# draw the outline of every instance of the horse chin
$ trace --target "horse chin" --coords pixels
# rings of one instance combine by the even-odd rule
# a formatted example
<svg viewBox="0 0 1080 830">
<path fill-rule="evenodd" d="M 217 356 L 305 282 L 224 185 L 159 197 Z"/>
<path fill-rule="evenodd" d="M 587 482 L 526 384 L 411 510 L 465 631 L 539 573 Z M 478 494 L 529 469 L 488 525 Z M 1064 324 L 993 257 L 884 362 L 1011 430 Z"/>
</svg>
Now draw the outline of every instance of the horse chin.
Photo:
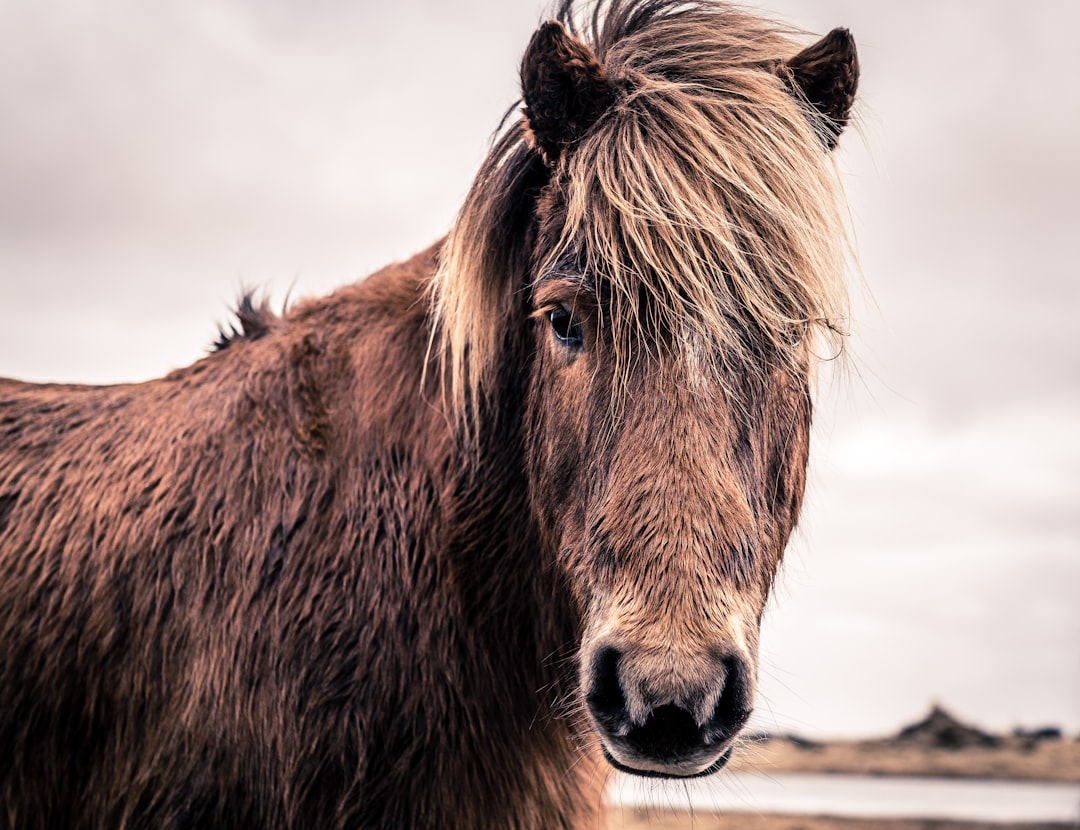
<svg viewBox="0 0 1080 830">
<path fill-rule="evenodd" d="M 606 746 L 602 746 L 603 756 L 618 771 L 636 776 L 653 778 L 670 779 L 690 779 L 707 777 L 723 769 L 730 760 L 734 747 L 729 747 L 714 761 L 703 768 L 698 768 L 700 764 L 664 764 L 643 759 L 638 762 L 642 766 L 631 766 L 616 759 Z"/>
</svg>

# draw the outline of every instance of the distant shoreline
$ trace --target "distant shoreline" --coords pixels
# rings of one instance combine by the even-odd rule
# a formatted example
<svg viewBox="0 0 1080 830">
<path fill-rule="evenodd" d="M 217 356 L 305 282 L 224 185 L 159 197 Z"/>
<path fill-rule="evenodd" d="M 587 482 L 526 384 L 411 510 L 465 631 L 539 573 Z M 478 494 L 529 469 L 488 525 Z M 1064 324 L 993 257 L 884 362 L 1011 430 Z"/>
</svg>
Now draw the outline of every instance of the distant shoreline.
<svg viewBox="0 0 1080 830">
<path fill-rule="evenodd" d="M 768 773 L 777 772 L 835 773 L 869 775 L 889 775 L 1080 783 L 1080 741 L 1068 739 L 1033 742 L 1018 738 L 1002 738 L 1000 744 L 994 747 L 975 746 L 953 749 L 916 744 L 904 744 L 894 739 L 871 741 L 837 741 L 825 743 L 797 742 L 785 737 L 745 741 L 736 753 L 730 766 L 734 770 Z"/>
<path fill-rule="evenodd" d="M 905 776 L 1080 783 L 1080 739 L 1067 738 L 1056 728 L 1022 731 L 1006 736 L 993 734 L 961 721 L 939 706 L 934 706 L 923 720 L 903 728 L 893 737 L 874 740 L 817 742 L 790 735 L 745 737 L 730 767 L 735 770 L 763 772 L 836 773 L 877 776 Z"/>
</svg>

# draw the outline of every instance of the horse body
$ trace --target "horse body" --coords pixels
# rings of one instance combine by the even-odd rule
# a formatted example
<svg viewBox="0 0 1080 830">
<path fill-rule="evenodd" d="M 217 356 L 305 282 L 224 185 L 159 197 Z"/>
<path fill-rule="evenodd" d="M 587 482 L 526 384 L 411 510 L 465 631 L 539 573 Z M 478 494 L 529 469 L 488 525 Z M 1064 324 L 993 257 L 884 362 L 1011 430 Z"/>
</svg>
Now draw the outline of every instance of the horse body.
<svg viewBox="0 0 1080 830">
<path fill-rule="evenodd" d="M 431 252 L 267 324 L 258 340 L 241 337 L 193 366 L 147 384 L 94 389 L 5 383 L 0 407 L 4 558 L 0 562 L 0 694 L 4 702 L 0 741 L 19 762 L 0 777 L 10 827 L 149 826 L 571 826 L 574 757 L 563 730 L 529 729 L 540 711 L 544 661 L 573 637 L 572 616 L 552 614 L 553 576 L 539 565 L 518 464 L 509 463 L 521 442 L 514 422 L 487 434 L 495 446 L 481 491 L 457 463 L 449 425 L 420 393 L 428 335 L 420 294 L 434 267 Z M 470 535 L 484 528 L 481 550 Z"/>
<path fill-rule="evenodd" d="M 811 330 L 833 325 L 827 287 L 834 228 L 824 158 L 846 120 L 855 78 L 851 37 L 835 33 L 801 53 L 741 12 L 656 0 L 613 1 L 589 38 L 573 29 L 570 6 L 535 35 L 522 67 L 526 115 L 497 141 L 449 238 L 410 260 L 278 316 L 244 303 L 240 326 L 199 363 L 144 384 L 97 388 L 0 382 L 0 743 L 0 824 L 12 827 L 582 827 L 596 824 L 604 761 L 639 775 L 693 776 L 721 769 L 752 706 L 759 618 L 800 506 L 808 448 Z M 698 36 L 724 60 L 696 67 L 707 51 L 685 46 Z M 796 190 L 769 175 L 804 174 Z M 746 155 L 730 131 L 758 142 Z M 762 116 L 745 103 L 762 96 Z"/>
</svg>

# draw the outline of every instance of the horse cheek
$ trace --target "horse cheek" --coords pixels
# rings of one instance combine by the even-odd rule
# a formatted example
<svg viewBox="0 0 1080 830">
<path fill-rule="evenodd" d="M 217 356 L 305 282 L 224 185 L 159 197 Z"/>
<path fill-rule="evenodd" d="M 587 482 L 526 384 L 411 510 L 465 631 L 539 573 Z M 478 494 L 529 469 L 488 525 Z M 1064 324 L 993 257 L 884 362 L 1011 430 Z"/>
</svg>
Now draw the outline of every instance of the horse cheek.
<svg viewBox="0 0 1080 830">
<path fill-rule="evenodd" d="M 782 385 L 769 404 L 763 433 L 767 438 L 768 459 L 763 483 L 773 531 L 771 542 L 773 561 L 767 571 L 771 583 L 800 514 L 805 489 L 808 460 L 812 408 L 809 389 L 805 382 L 791 381 Z"/>
<path fill-rule="evenodd" d="M 533 510 L 548 544 L 557 552 L 564 547 L 569 523 L 577 513 L 579 467 L 583 451 L 579 431 L 576 427 L 572 392 L 547 372 L 542 360 L 532 384 L 530 423 L 529 473 Z"/>
</svg>

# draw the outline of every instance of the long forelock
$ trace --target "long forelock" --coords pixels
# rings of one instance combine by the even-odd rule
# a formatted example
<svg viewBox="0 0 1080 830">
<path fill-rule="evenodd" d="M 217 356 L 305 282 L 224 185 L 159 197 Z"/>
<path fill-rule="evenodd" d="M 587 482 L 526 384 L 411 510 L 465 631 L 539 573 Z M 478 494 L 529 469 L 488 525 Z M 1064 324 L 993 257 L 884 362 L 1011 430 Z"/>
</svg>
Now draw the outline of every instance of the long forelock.
<svg viewBox="0 0 1080 830">
<path fill-rule="evenodd" d="M 573 252 L 607 293 L 606 323 L 614 346 L 619 378 L 625 378 L 642 349 L 660 351 L 659 341 L 643 342 L 643 332 L 667 332 L 676 358 L 702 365 L 702 343 L 712 344 L 714 374 L 721 379 L 762 366 L 761 353 L 791 356 L 791 334 L 806 328 L 835 353 L 847 314 L 843 275 L 846 238 L 835 171 L 811 111 L 796 98 L 776 67 L 799 48 L 785 31 L 731 7 L 648 0 L 614 0 L 581 36 L 590 44 L 619 93 L 617 101 L 579 145 L 567 152 L 552 175 L 562 189 L 567 216 L 552 260 Z M 436 285 L 436 315 L 457 401 L 476 398 L 495 357 L 495 335 L 482 327 L 499 325 L 493 308 L 498 280 L 520 279 L 521 262 L 492 262 L 491 243 L 499 232 L 477 232 L 478 223 L 505 223 L 489 210 L 498 202 L 486 191 L 505 186 L 489 158 L 451 236 Z M 527 146 L 507 147 L 503 136 L 501 173 L 514 173 Z M 452 307 L 470 320 L 438 318 Z M 575 29 L 569 4 L 561 10 L 566 24 Z M 446 300 L 469 293 L 473 305 Z M 515 142 L 527 141 L 518 124 Z M 486 292 L 486 309 L 474 304 Z"/>
<path fill-rule="evenodd" d="M 713 343 L 714 375 L 721 379 L 762 366 L 761 352 L 792 358 L 792 335 L 805 326 L 825 336 L 833 350 L 847 311 L 843 281 L 845 232 L 838 210 L 839 195 L 834 168 L 810 117 L 773 67 L 797 49 L 793 41 L 762 20 L 726 9 L 689 10 L 657 21 L 620 40 L 599 36 L 611 44 L 601 59 L 610 78 L 623 90 L 622 99 L 564 163 L 567 215 L 561 244 L 583 248 L 587 266 L 608 288 L 612 303 L 608 322 L 619 365 L 628 367 L 632 351 L 641 348 L 642 329 L 664 331 L 684 362 L 702 365 L 700 343 Z"/>
</svg>

